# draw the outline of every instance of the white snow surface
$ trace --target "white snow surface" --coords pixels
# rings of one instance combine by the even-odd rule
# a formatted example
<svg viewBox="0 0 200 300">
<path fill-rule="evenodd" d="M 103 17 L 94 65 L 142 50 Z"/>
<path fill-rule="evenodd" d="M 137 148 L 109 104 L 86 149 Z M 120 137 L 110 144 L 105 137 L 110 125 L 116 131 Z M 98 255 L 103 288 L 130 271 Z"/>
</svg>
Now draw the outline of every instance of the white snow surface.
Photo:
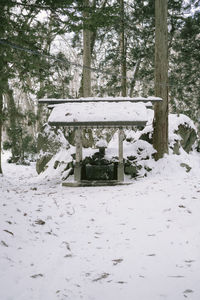
<svg viewBox="0 0 200 300">
<path fill-rule="evenodd" d="M 140 179 L 127 186 L 101 187 L 84 187 L 72 188 L 62 187 L 58 177 L 46 179 L 36 174 L 35 165 L 27 166 L 18 166 L 6 163 L 7 153 L 3 154 L 3 165 L 4 175 L 0 179 L 0 300 L 52 300 L 61 299 L 108 300 L 112 299 L 119 300 L 153 300 L 162 299 L 177 300 L 186 298 L 196 300 L 200 300 L 200 215 L 200 155 L 194 152 L 188 155 L 184 151 L 180 156 L 168 155 L 157 162 L 151 161 L 152 172 L 145 178 Z M 193 167 L 188 174 L 185 168 L 179 166 L 182 161 Z"/>
<path fill-rule="evenodd" d="M 98 102 L 92 102 L 88 103 L 73 103 L 59 104 L 54 107 L 51 113 L 48 122 L 92 122 L 99 121 L 103 122 L 110 121 L 147 121 L 147 116 L 146 107 L 144 103 L 119 102 L 120 103 Z"/>
</svg>

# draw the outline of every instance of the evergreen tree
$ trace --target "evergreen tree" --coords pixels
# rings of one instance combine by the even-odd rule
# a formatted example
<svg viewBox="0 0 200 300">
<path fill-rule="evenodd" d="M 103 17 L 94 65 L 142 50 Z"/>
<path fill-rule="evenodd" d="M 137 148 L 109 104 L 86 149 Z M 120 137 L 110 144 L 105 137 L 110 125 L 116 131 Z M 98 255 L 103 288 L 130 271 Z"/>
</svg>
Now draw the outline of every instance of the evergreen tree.
<svg viewBox="0 0 200 300">
<path fill-rule="evenodd" d="M 2 133 L 3 115 L 3 96 L 5 91 L 5 87 L 7 80 L 7 64 L 8 56 L 5 52 L 5 48 L 0 43 L 0 58 L 1 56 L 0 63 L 1 74 L 0 77 L 0 173 L 2 173 L 1 159 L 2 145 Z M 0 25 L 1 23 L 0 30 L 0 37 L 4 37 L 10 25 L 9 22 L 9 18 L 7 17 L 9 14 L 9 10 L 12 6 L 12 5 L 11 1 L 1 1 L 0 6 Z"/>
<path fill-rule="evenodd" d="M 36 94 L 37 90 L 36 86 L 39 84 L 38 94 L 43 95 L 47 93 L 51 96 L 51 92 L 53 89 L 53 97 L 59 89 L 59 97 L 62 89 L 62 95 L 64 91 L 64 82 L 67 82 L 66 75 L 62 77 L 62 82 L 60 88 L 58 83 L 57 86 L 52 78 L 56 69 L 57 75 L 64 67 L 65 73 L 68 67 L 66 59 L 66 66 L 62 65 L 65 60 L 61 53 L 51 57 L 50 52 L 51 43 L 56 36 L 56 30 L 62 31 L 62 26 L 58 25 L 55 18 L 48 18 L 47 21 L 41 21 L 38 18 L 41 8 L 46 8 L 37 4 L 37 0 L 34 5 L 28 1 L 16 2 L 9 1 L 5 3 L 1 3 L 1 16 L 3 27 L 1 27 L 1 33 L 0 48 L 1 54 L 1 69 L 5 71 L 1 73 L 1 91 L 1 99 L 4 99 L 4 106 L 7 110 L 8 136 L 12 151 L 12 161 L 16 161 L 23 158 L 23 153 L 22 148 L 24 144 L 21 138 L 27 138 L 22 132 L 26 132 L 23 128 L 26 119 L 29 124 L 28 111 L 21 107 L 19 101 L 16 102 L 13 91 L 18 88 L 26 94 L 31 93 Z M 31 105 L 32 114 L 34 114 L 34 104 Z M 48 7 L 50 16 L 52 15 L 51 11 L 51 7 Z M 56 66 L 51 62 L 56 60 Z M 52 89 L 56 86 L 58 88 Z M 2 124 L 2 119 L 0 125 Z"/>
<path fill-rule="evenodd" d="M 179 32 L 176 33 L 176 39 L 173 44 L 173 53 L 171 57 L 172 65 L 170 76 L 171 85 L 170 88 L 171 104 L 171 108 L 172 112 L 184 113 L 191 117 L 198 125 L 200 114 L 200 98 L 199 83 L 200 85 L 199 71 L 200 53 L 199 55 L 200 41 L 200 12 L 196 10 L 196 13 L 185 18 L 184 19 L 181 25 Z"/>
</svg>

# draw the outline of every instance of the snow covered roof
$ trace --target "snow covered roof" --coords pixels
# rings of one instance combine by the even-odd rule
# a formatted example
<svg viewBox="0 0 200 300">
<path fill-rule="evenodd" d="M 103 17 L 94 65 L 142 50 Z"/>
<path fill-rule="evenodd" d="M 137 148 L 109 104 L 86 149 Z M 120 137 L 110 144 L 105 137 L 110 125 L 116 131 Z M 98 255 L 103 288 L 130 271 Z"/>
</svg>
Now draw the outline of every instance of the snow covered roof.
<svg viewBox="0 0 200 300">
<path fill-rule="evenodd" d="M 128 102 L 124 101 L 124 102 L 113 103 L 105 102 L 86 102 L 59 104 L 55 105 L 51 113 L 48 121 L 49 125 L 56 126 L 81 127 L 87 128 L 90 127 L 123 127 L 142 126 L 146 125 L 147 119 L 147 112 L 146 107 L 144 103 L 136 103 Z"/>
</svg>

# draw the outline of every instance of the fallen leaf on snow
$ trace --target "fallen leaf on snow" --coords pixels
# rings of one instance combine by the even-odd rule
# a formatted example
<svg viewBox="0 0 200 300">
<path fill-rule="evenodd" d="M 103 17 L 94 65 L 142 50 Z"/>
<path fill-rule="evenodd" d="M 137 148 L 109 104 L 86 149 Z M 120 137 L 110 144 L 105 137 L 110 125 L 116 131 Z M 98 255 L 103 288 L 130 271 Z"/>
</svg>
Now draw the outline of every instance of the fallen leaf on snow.
<svg viewBox="0 0 200 300">
<path fill-rule="evenodd" d="M 39 273 L 40 274 L 35 274 L 29 277 L 33 278 L 42 277 L 43 277 L 43 274 Z"/>
<path fill-rule="evenodd" d="M 39 219 L 34 222 L 39 225 L 44 225 L 45 223 L 46 222 L 40 219 Z"/>
<path fill-rule="evenodd" d="M 167 277 L 171 278 L 184 278 L 184 276 L 180 275 L 172 275 Z"/>
<path fill-rule="evenodd" d="M 193 293 L 194 291 L 190 289 L 187 289 L 183 292 L 186 293 Z"/>
<path fill-rule="evenodd" d="M 104 273 L 102 274 L 101 275 L 101 276 L 93 280 L 93 282 L 96 282 L 106 278 L 111 274 L 107 273 Z"/>
<path fill-rule="evenodd" d="M 67 258 L 72 257 L 72 254 L 67 254 L 63 257 Z"/>
<path fill-rule="evenodd" d="M 6 247 L 8 247 L 8 246 L 2 239 L 1 244 L 2 245 Z"/>
<path fill-rule="evenodd" d="M 7 230 L 2 230 L 5 232 L 9 233 L 9 234 L 14 236 L 14 235 L 11 231 Z"/>
<path fill-rule="evenodd" d="M 31 190 L 36 191 L 37 189 L 37 187 L 32 187 Z"/>
<path fill-rule="evenodd" d="M 71 251 L 70 244 L 68 242 L 64 241 L 63 240 L 62 244 L 65 244 L 67 249 L 70 251 Z"/>
<path fill-rule="evenodd" d="M 113 265 L 116 265 L 122 262 L 124 260 L 120 258 L 118 259 L 111 260 L 113 261 Z"/>
<path fill-rule="evenodd" d="M 171 211 L 171 208 L 167 208 L 169 209 L 164 209 L 163 212 L 166 212 Z"/>
</svg>

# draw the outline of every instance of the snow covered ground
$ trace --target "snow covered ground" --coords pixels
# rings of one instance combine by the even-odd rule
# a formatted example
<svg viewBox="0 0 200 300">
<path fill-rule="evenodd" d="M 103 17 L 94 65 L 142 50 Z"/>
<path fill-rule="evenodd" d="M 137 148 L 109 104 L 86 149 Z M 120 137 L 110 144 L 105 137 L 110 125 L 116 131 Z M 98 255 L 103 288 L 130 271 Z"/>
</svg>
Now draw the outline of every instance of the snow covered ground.
<svg viewBox="0 0 200 300">
<path fill-rule="evenodd" d="M 17 166 L 6 163 L 6 153 L 3 157 L 3 164 L 4 176 L 0 178 L 0 300 L 62 300 L 66 299 L 75 300 L 79 299 L 90 300 L 147 300 L 168 299 L 172 300 L 187 299 L 200 300 L 200 154 L 194 153 L 190 155 L 180 156 L 170 155 L 154 164 L 152 172 L 145 178 L 139 179 L 129 186 L 74 188 L 62 187 L 58 179 L 52 179 L 48 180 L 37 176 L 34 165 L 30 166 Z M 193 168 L 187 173 L 185 168 L 180 166 L 180 162 L 185 162 Z"/>
</svg>

